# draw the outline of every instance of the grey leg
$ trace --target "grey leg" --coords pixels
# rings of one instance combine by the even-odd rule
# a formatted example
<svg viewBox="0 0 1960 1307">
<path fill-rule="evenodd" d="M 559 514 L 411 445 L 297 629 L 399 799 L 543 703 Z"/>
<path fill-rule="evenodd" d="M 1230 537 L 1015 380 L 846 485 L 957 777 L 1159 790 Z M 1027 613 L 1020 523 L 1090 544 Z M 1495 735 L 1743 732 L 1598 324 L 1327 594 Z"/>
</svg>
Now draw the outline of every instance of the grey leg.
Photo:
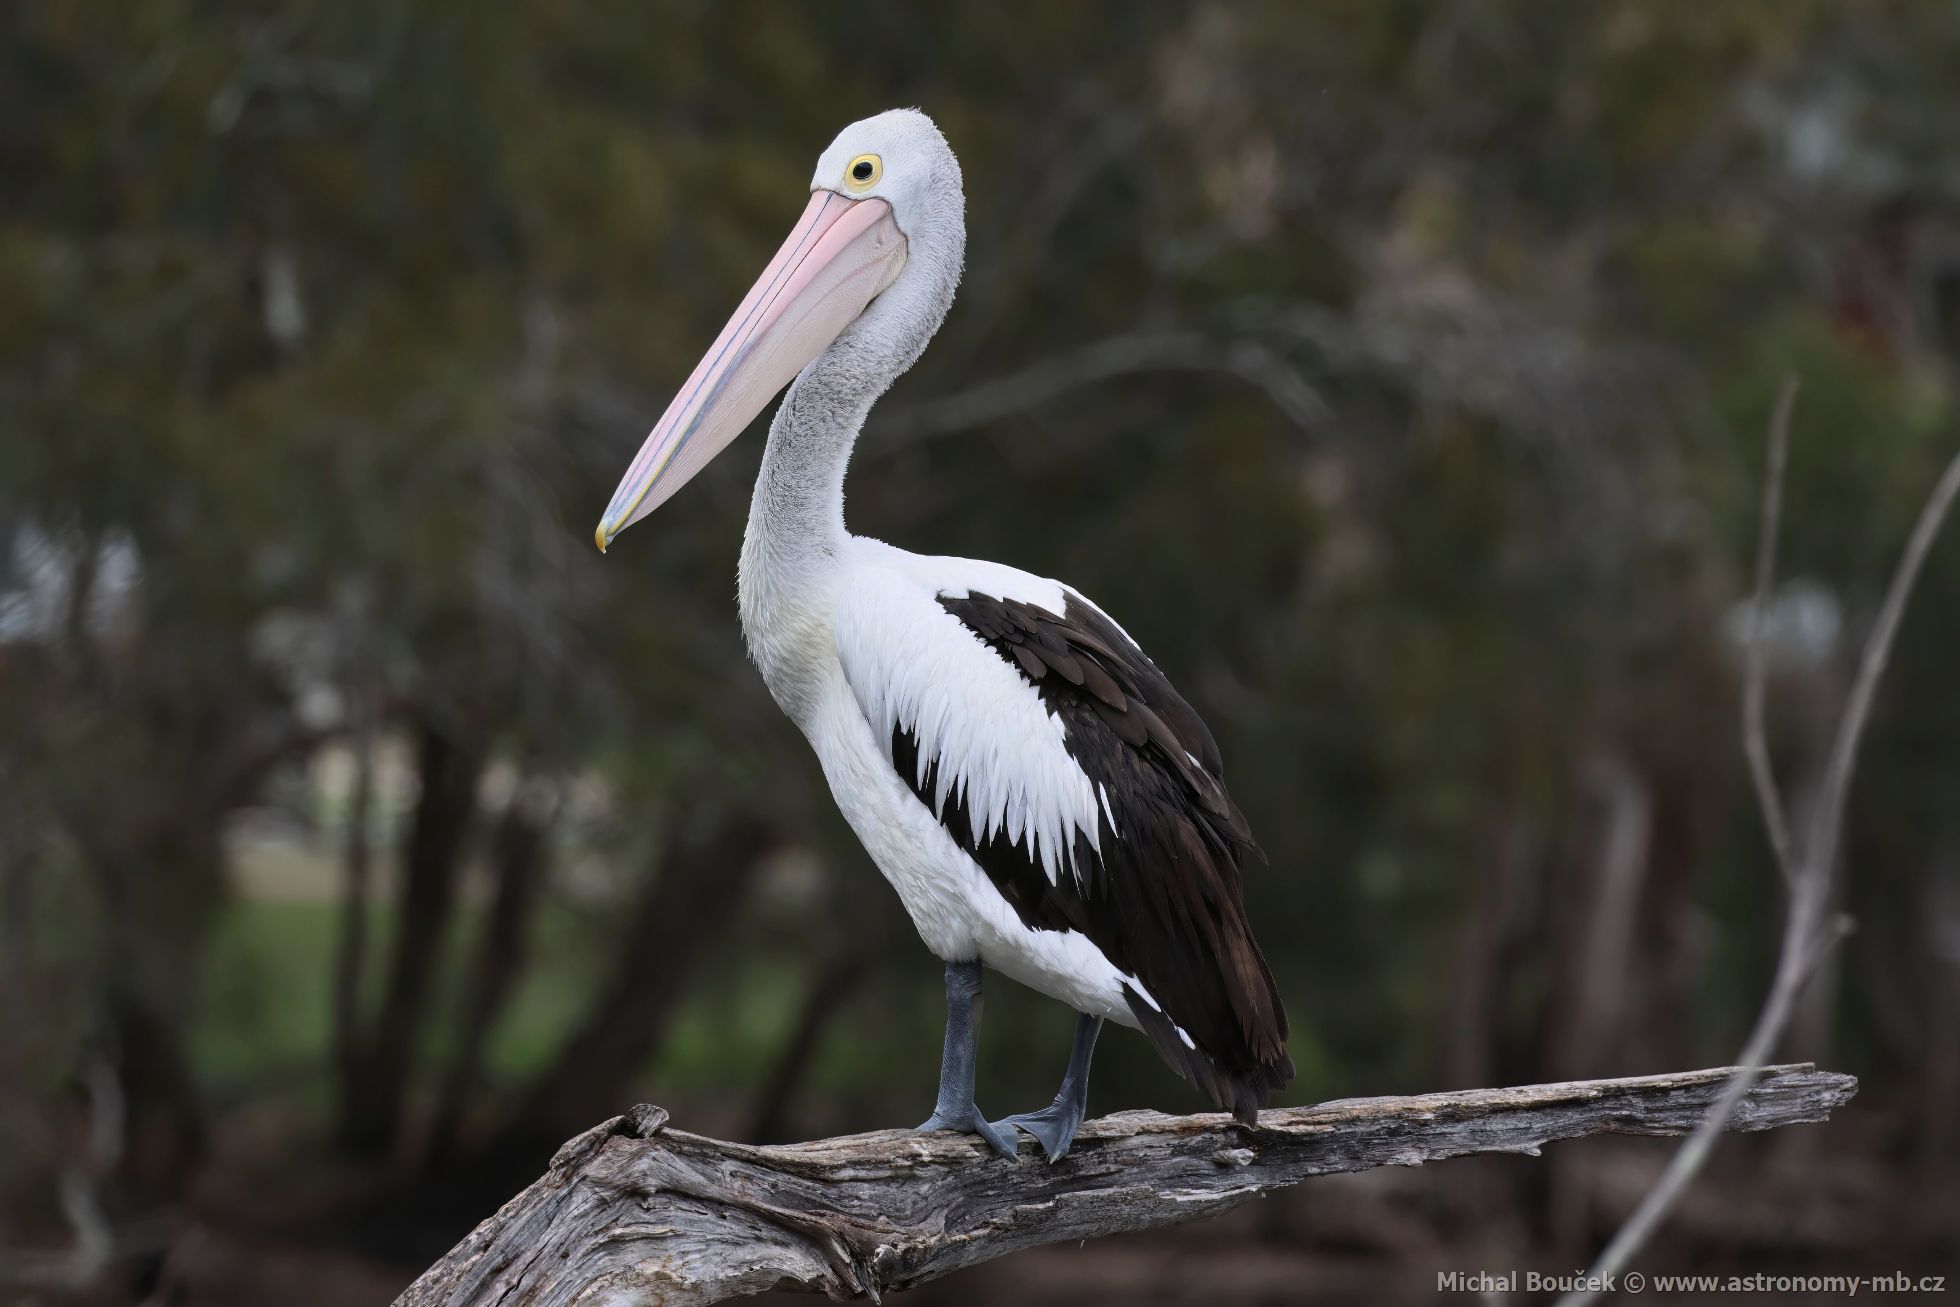
<svg viewBox="0 0 1960 1307">
<path fill-rule="evenodd" d="M 977 1134 L 1004 1157 L 1013 1158 L 1017 1151 L 980 1111 L 974 1103 L 976 1041 L 982 982 L 982 965 L 977 961 L 945 964 L 947 1019 L 936 1107 L 931 1117 L 917 1128 L 922 1132 L 949 1129 Z"/>
<path fill-rule="evenodd" d="M 1057 1161 L 1067 1153 L 1086 1111 L 1088 1080 L 1094 1046 L 1103 1020 L 1078 1013 L 1069 1064 L 1059 1091 L 1050 1107 L 1039 1111 L 1011 1116 L 997 1123 L 1000 1128 L 1017 1128 L 1033 1136 L 1041 1144 L 1051 1163 Z"/>
</svg>

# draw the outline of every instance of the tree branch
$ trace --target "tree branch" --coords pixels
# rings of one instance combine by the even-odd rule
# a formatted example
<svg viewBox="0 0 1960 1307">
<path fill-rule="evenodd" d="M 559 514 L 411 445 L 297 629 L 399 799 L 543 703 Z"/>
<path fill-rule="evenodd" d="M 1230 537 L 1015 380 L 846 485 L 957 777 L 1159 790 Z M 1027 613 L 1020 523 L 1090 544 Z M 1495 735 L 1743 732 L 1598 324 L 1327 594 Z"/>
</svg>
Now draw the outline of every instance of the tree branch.
<svg viewBox="0 0 1960 1307">
<path fill-rule="evenodd" d="M 1749 771 L 1778 868 L 1787 885 L 1795 880 L 1797 861 L 1769 752 L 1765 722 L 1767 628 L 1775 570 L 1790 420 L 1800 383 L 1792 373 L 1784 378 L 1771 419 L 1766 473 L 1758 540 L 1750 635 L 1746 649 L 1743 689 L 1743 743 Z"/>
<path fill-rule="evenodd" d="M 1198 372 L 1231 375 L 1262 390 L 1272 403 L 1304 432 L 1323 428 L 1330 416 L 1325 403 L 1302 374 L 1279 353 L 1254 338 L 1216 339 L 1200 331 L 1172 329 L 1121 333 L 937 398 L 880 409 L 868 427 L 874 439 L 898 443 L 959 433 L 1038 408 L 1067 393 L 1115 379 L 1153 373 Z"/>
<path fill-rule="evenodd" d="M 483 1223 L 404 1293 L 395 1307 L 548 1307 L 576 1302 L 678 1306 L 714 1303 L 776 1287 L 823 1292 L 834 1298 L 874 1297 L 1030 1246 L 1161 1227 L 1216 1214 L 1308 1177 L 1493 1152 L 1535 1154 L 1546 1142 L 1604 1133 L 1679 1135 L 1701 1122 L 1734 1069 L 1719 1068 L 1662 1076 L 1353 1100 L 1265 1112 L 1252 1130 L 1221 1114 L 1174 1117 L 1144 1110 L 1085 1122 L 1068 1157 L 1051 1167 L 1030 1144 L 1014 1162 L 994 1158 L 971 1136 L 889 1131 L 776 1147 L 741 1146 L 666 1128 L 666 1111 L 645 1105 L 584 1133 L 561 1148 L 545 1175 Z M 1730 1121 L 1733 1129 L 1759 1130 L 1824 1120 L 1856 1092 L 1855 1079 L 1802 1064 L 1765 1069 Z"/>
<path fill-rule="evenodd" d="M 1770 457 L 1756 586 L 1756 625 L 1745 676 L 1745 748 L 1788 895 L 1777 967 L 1764 1003 L 1738 1057 L 1734 1075 L 1647 1194 L 1595 1260 L 1585 1278 L 1589 1285 L 1615 1279 L 1658 1229 L 1698 1173 L 1782 1039 L 1798 996 L 1827 954 L 1850 930 L 1849 918 L 1827 919 L 1842 826 L 1860 743 L 1899 628 L 1932 545 L 1960 493 L 1960 452 L 1954 453 L 1916 520 L 1862 653 L 1858 671 L 1838 722 L 1825 774 L 1804 840 L 1794 845 L 1761 739 L 1761 655 L 1763 607 L 1770 589 L 1790 405 L 1795 395 L 1794 379 L 1786 380 L 1771 425 Z M 1582 1307 L 1600 1294 L 1589 1286 L 1564 1293 L 1554 1307 Z"/>
</svg>

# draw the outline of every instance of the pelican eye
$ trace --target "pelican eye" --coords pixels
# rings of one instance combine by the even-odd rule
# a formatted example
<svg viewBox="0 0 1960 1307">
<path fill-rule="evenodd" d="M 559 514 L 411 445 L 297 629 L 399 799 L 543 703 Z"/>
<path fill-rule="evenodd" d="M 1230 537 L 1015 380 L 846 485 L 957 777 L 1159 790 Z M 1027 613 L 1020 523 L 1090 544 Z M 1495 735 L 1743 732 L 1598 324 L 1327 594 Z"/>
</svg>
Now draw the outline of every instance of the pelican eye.
<svg viewBox="0 0 1960 1307">
<path fill-rule="evenodd" d="M 856 191 L 862 191 L 876 184 L 882 174 L 882 163 L 879 156 L 871 154 L 857 156 L 848 166 L 846 172 L 846 188 Z"/>
</svg>

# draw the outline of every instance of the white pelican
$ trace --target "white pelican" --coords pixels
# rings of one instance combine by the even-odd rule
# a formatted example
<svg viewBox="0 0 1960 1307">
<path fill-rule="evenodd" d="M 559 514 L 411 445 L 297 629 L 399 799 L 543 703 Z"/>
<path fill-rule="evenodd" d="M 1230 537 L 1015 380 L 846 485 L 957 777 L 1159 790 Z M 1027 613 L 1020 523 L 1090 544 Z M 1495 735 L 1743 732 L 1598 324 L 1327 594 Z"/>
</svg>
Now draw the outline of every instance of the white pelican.
<svg viewBox="0 0 1960 1307">
<path fill-rule="evenodd" d="M 916 110 L 893 110 L 848 126 L 819 158 L 801 219 L 636 454 L 595 532 L 600 549 L 679 490 L 789 384 L 771 426 L 739 560 L 740 619 L 749 649 L 771 694 L 813 745 L 836 802 L 945 970 L 948 1014 L 936 1109 L 920 1129 L 970 1130 L 1007 1157 L 1018 1127 L 1060 1159 L 1084 1114 L 1090 1057 L 1104 1019 L 1143 1030 L 1169 1065 L 1246 1123 L 1292 1075 L 1282 1003 L 1245 916 L 1239 866 L 1258 847 L 1223 784 L 1220 758 L 1208 728 L 1123 630 L 1072 587 L 992 562 L 917 555 L 847 532 L 842 490 L 849 455 L 872 403 L 918 359 L 948 312 L 961 274 L 966 236 L 960 165 L 932 120 Z M 974 1046 L 983 964 L 1067 1004 L 1079 1014 L 1068 1072 L 1051 1107 L 990 1123 L 974 1103 Z"/>
</svg>

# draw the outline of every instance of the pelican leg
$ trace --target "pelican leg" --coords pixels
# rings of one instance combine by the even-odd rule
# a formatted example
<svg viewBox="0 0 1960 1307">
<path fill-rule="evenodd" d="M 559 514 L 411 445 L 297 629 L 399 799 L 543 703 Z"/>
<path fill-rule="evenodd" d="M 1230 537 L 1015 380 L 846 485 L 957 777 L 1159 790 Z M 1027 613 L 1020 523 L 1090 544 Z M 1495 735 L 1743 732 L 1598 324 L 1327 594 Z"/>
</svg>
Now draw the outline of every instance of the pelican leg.
<svg viewBox="0 0 1960 1307">
<path fill-rule="evenodd" d="M 938 1094 L 934 1113 L 917 1128 L 922 1132 L 948 1129 L 977 1134 L 1002 1156 L 1013 1159 L 1017 1149 L 982 1115 L 974 1100 L 977 1028 L 982 988 L 982 963 L 976 961 L 945 964 L 947 1019 Z"/>
<path fill-rule="evenodd" d="M 1017 1128 L 1031 1135 L 1041 1144 L 1051 1163 L 1060 1160 L 1068 1151 L 1086 1111 L 1088 1080 L 1094 1046 L 1102 1024 L 1102 1019 L 1078 1013 L 1070 1060 L 1060 1089 L 1051 1105 L 1038 1111 L 1010 1116 L 994 1124 L 1001 1129 Z"/>
</svg>

